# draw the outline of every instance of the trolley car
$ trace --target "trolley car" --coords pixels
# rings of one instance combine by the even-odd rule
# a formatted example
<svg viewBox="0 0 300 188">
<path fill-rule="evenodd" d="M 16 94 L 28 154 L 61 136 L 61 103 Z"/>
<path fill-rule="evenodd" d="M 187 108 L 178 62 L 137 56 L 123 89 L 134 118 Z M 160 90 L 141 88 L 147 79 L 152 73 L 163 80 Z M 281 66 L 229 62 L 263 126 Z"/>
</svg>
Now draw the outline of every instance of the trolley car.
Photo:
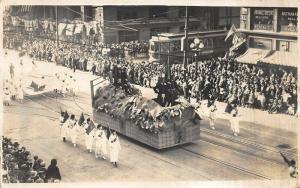
<svg viewBox="0 0 300 188">
<path fill-rule="evenodd" d="M 108 113 L 99 110 L 99 99 L 97 99 L 97 94 L 98 96 L 101 89 L 104 81 L 98 78 L 90 82 L 91 90 L 91 94 L 93 110 L 93 119 L 95 123 L 99 123 L 103 126 L 117 131 L 117 132 L 130 138 L 157 149 L 169 148 L 174 146 L 192 142 L 200 138 L 200 118 L 198 119 L 193 118 L 194 108 L 188 107 L 182 110 L 182 114 L 179 116 L 170 118 L 162 123 L 167 127 L 156 132 L 152 132 L 144 128 L 144 129 L 139 126 L 137 126 L 135 122 L 129 119 L 115 117 Z M 154 101 L 150 101 L 154 106 L 158 107 L 162 110 L 165 110 L 169 107 L 164 107 L 158 106 L 159 104 Z M 106 102 L 105 100 L 110 100 L 105 98 L 99 97 L 102 104 Z M 113 94 L 109 91 L 103 91 L 106 92 L 110 92 L 108 98 L 110 98 Z M 123 104 L 126 99 L 119 101 Z M 106 88 L 103 89 L 107 90 Z"/>
</svg>

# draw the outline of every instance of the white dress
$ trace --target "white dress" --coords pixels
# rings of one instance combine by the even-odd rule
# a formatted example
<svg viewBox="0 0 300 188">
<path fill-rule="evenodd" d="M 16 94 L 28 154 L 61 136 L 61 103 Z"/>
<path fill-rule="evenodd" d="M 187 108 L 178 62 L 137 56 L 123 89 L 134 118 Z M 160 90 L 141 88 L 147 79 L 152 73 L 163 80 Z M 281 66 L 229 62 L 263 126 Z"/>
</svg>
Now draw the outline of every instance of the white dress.
<svg viewBox="0 0 300 188">
<path fill-rule="evenodd" d="M 109 138 L 110 154 L 110 161 L 113 162 L 118 162 L 119 152 L 121 148 L 119 140 L 117 135 L 113 135 L 113 133 Z"/>
<path fill-rule="evenodd" d="M 17 94 L 17 98 L 20 100 L 23 100 L 24 96 L 23 88 L 21 87 L 19 87 L 18 90 Z"/>
<path fill-rule="evenodd" d="M 86 131 L 85 136 L 85 143 L 86 147 L 88 150 L 92 150 L 93 143 L 95 132 L 95 127 L 88 135 Z M 85 126 L 85 129 L 87 129 L 89 125 L 88 122 Z"/>
<path fill-rule="evenodd" d="M 236 133 L 239 133 L 239 117 L 237 116 L 235 117 L 231 117 L 230 121 L 231 125 L 230 123 L 231 127 L 231 130 Z"/>
<path fill-rule="evenodd" d="M 62 122 L 61 131 L 61 136 L 62 140 L 63 138 L 67 138 L 69 134 L 69 127 L 68 129 L 69 120 L 66 120 L 63 124 Z"/>
<path fill-rule="evenodd" d="M 107 145 L 108 141 L 107 137 L 106 132 L 105 130 L 97 130 L 95 136 L 95 155 L 97 155 L 106 156 L 107 154 Z"/>
<path fill-rule="evenodd" d="M 70 133 L 71 139 L 73 144 L 76 144 L 77 139 L 79 130 L 80 128 L 77 121 L 76 124 L 73 120 L 73 126 L 70 131 Z"/>
</svg>

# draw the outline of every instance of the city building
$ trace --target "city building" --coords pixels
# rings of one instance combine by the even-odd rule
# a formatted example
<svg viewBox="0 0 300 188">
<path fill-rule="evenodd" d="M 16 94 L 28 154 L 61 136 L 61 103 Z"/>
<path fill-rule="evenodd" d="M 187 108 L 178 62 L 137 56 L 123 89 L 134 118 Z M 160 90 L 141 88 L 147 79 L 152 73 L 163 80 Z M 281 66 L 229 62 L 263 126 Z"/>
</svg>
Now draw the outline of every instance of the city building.
<svg viewBox="0 0 300 188">
<path fill-rule="evenodd" d="M 103 6 L 96 9 L 95 19 L 101 23 L 102 33 L 101 40 L 107 43 L 130 41 L 134 40 L 147 41 L 153 36 L 156 36 L 160 33 L 184 33 L 185 11 L 185 7 L 163 6 Z M 224 29 L 225 27 L 229 27 L 233 24 L 239 27 L 240 8 L 236 7 L 235 8 L 221 7 L 189 7 L 188 13 L 189 15 L 189 31 L 203 31 L 220 29 Z"/>
</svg>

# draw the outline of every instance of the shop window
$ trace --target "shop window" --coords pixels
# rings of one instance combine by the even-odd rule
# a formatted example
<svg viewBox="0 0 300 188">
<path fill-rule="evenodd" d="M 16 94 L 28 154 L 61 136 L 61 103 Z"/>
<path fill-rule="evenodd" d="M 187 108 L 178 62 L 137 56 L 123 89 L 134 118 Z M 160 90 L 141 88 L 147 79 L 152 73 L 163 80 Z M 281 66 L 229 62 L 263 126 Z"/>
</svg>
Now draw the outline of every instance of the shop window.
<svg viewBox="0 0 300 188">
<path fill-rule="evenodd" d="M 252 29 L 255 30 L 265 30 L 272 31 L 274 30 L 273 23 L 274 9 L 268 8 L 256 8 L 252 10 Z"/>
<path fill-rule="evenodd" d="M 297 8 L 288 8 L 284 9 L 279 9 L 279 28 L 281 32 L 297 32 Z"/>
</svg>

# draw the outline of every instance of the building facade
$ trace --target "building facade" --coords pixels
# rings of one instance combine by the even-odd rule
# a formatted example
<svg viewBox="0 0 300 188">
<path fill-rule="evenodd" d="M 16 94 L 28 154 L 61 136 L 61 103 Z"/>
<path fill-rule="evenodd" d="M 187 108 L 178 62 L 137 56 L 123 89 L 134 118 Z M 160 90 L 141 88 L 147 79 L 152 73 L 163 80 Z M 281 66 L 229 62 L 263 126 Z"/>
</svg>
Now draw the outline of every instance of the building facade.
<svg viewBox="0 0 300 188">
<path fill-rule="evenodd" d="M 152 36 L 156 36 L 160 33 L 180 33 L 184 32 L 185 12 L 185 7 L 163 6 L 104 6 L 96 8 L 95 18 L 101 25 L 102 30 L 101 41 L 108 43 L 117 43 L 136 40 L 144 41 L 148 41 Z M 224 29 L 224 27 L 229 27 L 233 24 L 239 27 L 240 8 L 236 7 L 235 8 L 219 7 L 189 7 L 188 11 L 189 17 L 189 31 L 203 31 L 220 29 Z"/>
<path fill-rule="evenodd" d="M 297 14 L 298 12 L 297 8 L 241 8 L 240 23 L 240 30 L 247 35 L 248 41 L 248 46 L 252 48 L 257 48 L 267 50 L 271 50 L 289 52 L 296 52 L 297 48 L 297 26 L 298 18 Z"/>
</svg>

